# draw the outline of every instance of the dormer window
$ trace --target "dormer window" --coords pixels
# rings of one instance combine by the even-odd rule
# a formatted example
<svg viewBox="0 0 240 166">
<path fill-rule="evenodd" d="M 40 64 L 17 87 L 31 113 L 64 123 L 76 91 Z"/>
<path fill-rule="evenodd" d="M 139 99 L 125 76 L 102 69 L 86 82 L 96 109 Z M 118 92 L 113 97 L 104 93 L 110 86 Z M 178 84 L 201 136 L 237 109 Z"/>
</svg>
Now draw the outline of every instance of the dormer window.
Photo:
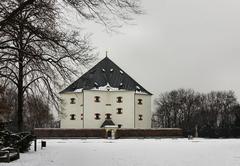
<svg viewBox="0 0 240 166">
<path fill-rule="evenodd" d="M 122 102 L 122 97 L 117 97 L 117 103 L 122 103 L 123 101 Z"/>
<path fill-rule="evenodd" d="M 73 114 L 70 114 L 70 120 L 76 120 L 75 116 L 77 115 Z"/>
<path fill-rule="evenodd" d="M 122 114 L 122 108 L 117 108 L 117 114 Z"/>
<path fill-rule="evenodd" d="M 96 82 L 95 81 L 94 85 L 97 90 L 99 87 L 98 83 Z"/>
<path fill-rule="evenodd" d="M 70 100 L 70 104 L 75 104 L 76 102 L 75 103 L 75 98 L 71 98 Z"/>
<path fill-rule="evenodd" d="M 144 104 L 142 102 L 142 99 L 138 99 L 138 104 L 140 105 Z"/>
<path fill-rule="evenodd" d="M 100 96 L 95 96 L 95 102 L 100 102 Z"/>
<path fill-rule="evenodd" d="M 140 87 L 138 86 L 136 86 L 136 91 L 140 91 Z"/>
<path fill-rule="evenodd" d="M 95 118 L 96 120 L 100 120 L 100 114 L 99 113 L 95 113 Z"/>
<path fill-rule="evenodd" d="M 120 83 L 119 86 L 119 90 L 122 89 L 123 89 L 123 83 Z"/>
<path fill-rule="evenodd" d="M 104 114 L 106 115 L 106 119 L 111 119 L 111 114 L 110 113 L 106 113 L 108 114 Z"/>
<path fill-rule="evenodd" d="M 143 120 L 143 115 L 140 114 L 139 116 L 139 120 Z"/>
</svg>

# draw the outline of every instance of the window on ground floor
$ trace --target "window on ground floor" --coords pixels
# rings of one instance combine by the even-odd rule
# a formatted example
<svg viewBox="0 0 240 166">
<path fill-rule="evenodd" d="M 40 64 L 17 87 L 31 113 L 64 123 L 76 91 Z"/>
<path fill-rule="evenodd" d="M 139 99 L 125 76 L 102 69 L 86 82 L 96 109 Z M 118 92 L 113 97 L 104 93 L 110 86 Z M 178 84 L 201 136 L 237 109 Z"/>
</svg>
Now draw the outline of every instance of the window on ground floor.
<svg viewBox="0 0 240 166">
<path fill-rule="evenodd" d="M 95 118 L 96 120 L 100 120 L 100 114 L 99 113 L 95 113 Z"/>
<path fill-rule="evenodd" d="M 70 120 L 76 120 L 76 117 L 75 119 L 76 115 L 74 114 L 70 114 Z"/>
<path fill-rule="evenodd" d="M 122 113 L 122 108 L 117 108 L 117 114 L 122 114 L 123 112 Z"/>
<path fill-rule="evenodd" d="M 139 120 L 143 120 L 143 115 L 140 114 L 139 116 Z"/>
<path fill-rule="evenodd" d="M 111 114 L 110 113 L 106 113 L 108 114 L 104 114 L 106 115 L 106 119 L 111 119 Z"/>
</svg>

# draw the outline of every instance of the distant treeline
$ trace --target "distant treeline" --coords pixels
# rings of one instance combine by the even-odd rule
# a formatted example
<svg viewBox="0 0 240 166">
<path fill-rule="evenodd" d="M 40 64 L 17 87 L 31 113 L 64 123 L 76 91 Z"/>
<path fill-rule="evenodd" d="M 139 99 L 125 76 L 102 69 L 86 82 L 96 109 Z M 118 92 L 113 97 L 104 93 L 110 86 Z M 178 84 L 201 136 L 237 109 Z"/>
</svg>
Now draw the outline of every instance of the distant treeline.
<svg viewBox="0 0 240 166">
<path fill-rule="evenodd" d="M 166 93 L 160 94 L 158 98 L 155 101 L 156 107 L 156 111 L 153 115 L 152 119 L 152 123 L 153 127 L 170 128 L 181 128 L 185 131 L 185 135 L 193 135 L 197 134 L 203 137 L 240 137 L 240 106 L 233 91 L 215 91 L 205 94 L 197 92 L 191 89 L 178 89 Z"/>
</svg>

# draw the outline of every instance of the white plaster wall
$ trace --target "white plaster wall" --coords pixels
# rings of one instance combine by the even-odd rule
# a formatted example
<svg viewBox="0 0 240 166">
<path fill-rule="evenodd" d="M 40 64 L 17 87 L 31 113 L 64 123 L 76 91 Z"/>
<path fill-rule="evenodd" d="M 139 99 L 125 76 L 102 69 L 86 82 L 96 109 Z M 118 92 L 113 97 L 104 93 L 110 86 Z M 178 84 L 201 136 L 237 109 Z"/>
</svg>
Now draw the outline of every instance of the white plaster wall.
<svg viewBox="0 0 240 166">
<path fill-rule="evenodd" d="M 81 120 L 81 114 L 83 114 L 83 93 L 63 93 L 65 94 L 61 94 L 61 98 L 62 98 L 64 102 L 63 106 L 63 110 L 62 110 L 65 115 L 62 117 L 61 122 L 61 128 L 83 128 L 83 120 Z M 70 120 L 70 114 L 75 114 L 75 119 L 77 120 Z M 75 104 L 70 104 L 71 100 L 71 98 L 75 98 Z"/>
<path fill-rule="evenodd" d="M 123 128 L 134 128 L 134 92 L 130 91 L 103 91 L 85 90 L 84 93 L 84 128 L 100 128 L 102 124 L 105 120 L 105 113 L 109 113 L 113 115 L 111 116 L 112 120 L 116 125 L 121 124 Z M 123 110 L 123 114 L 117 114 L 117 108 L 122 108 Z M 121 103 L 117 103 L 117 97 L 120 97 L 118 96 L 122 97 L 123 102 Z M 100 120 L 96 120 L 95 117 L 95 113 L 100 113 Z M 95 102 L 95 96 L 100 96 L 100 102 Z M 105 104 L 110 104 L 110 106 L 109 106 Z"/>
<path fill-rule="evenodd" d="M 100 92 L 99 94 L 99 91 L 92 91 L 86 90 L 83 92 L 84 98 L 84 128 L 100 128 L 101 124 L 103 123 L 103 119 L 105 119 L 105 112 L 106 114 L 105 108 L 105 104 L 107 101 L 107 97 L 106 92 Z M 99 113 L 100 115 L 100 119 L 98 120 L 95 119 L 95 113 Z M 100 102 L 95 102 L 95 96 L 100 96 Z"/>
<path fill-rule="evenodd" d="M 116 125 L 121 124 L 122 126 L 122 128 L 134 128 L 134 93 L 136 92 L 130 91 L 117 91 L 111 93 L 112 104 L 113 114 L 112 112 L 113 121 Z M 123 97 L 123 102 L 121 103 L 117 103 L 117 97 L 119 96 Z M 117 114 L 117 108 L 122 108 L 122 114 Z"/>
<path fill-rule="evenodd" d="M 135 128 L 146 129 L 152 128 L 151 127 L 151 95 L 141 94 L 135 94 Z M 142 105 L 138 104 L 138 99 L 142 99 Z M 140 114 L 143 115 L 142 118 L 144 120 L 139 120 L 139 116 Z"/>
<path fill-rule="evenodd" d="M 102 124 L 105 120 L 105 114 L 108 113 L 112 114 L 111 118 L 115 125 L 121 124 L 123 128 L 151 128 L 151 96 L 143 94 L 137 94 L 132 91 L 109 91 L 87 90 L 82 93 L 69 93 L 61 94 L 61 98 L 65 101 L 63 113 L 67 116 L 61 119 L 61 128 L 100 128 Z M 95 120 L 95 113 L 100 113 L 100 120 Z M 70 114 L 75 114 L 76 120 L 70 120 Z M 100 102 L 95 102 L 95 96 L 100 96 Z M 122 97 L 122 103 L 117 103 L 117 97 Z M 122 114 L 117 114 L 117 108 L 122 108 Z M 75 104 L 70 104 L 71 98 L 75 98 Z M 139 114 L 143 114 L 143 119 L 141 122 L 139 119 Z M 142 99 L 143 104 L 141 105 L 138 104 L 138 99 Z"/>
</svg>

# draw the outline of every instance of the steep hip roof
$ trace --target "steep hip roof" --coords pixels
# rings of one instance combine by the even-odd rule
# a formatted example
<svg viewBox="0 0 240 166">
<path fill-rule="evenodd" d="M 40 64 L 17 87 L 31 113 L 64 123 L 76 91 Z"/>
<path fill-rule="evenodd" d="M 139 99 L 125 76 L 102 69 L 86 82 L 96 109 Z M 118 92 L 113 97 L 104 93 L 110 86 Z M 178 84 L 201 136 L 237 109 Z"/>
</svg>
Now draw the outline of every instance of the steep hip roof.
<svg viewBox="0 0 240 166">
<path fill-rule="evenodd" d="M 115 88 L 133 91 L 144 93 L 151 95 L 153 95 L 145 89 L 132 78 L 118 66 L 112 61 L 107 57 L 106 57 L 98 63 L 87 72 L 84 74 L 77 80 L 67 87 L 67 88 L 60 92 L 61 93 L 69 92 L 73 92 L 78 89 L 87 90 L 94 89 L 94 88 L 98 89 L 100 87 L 109 86 L 113 88 Z"/>
</svg>

